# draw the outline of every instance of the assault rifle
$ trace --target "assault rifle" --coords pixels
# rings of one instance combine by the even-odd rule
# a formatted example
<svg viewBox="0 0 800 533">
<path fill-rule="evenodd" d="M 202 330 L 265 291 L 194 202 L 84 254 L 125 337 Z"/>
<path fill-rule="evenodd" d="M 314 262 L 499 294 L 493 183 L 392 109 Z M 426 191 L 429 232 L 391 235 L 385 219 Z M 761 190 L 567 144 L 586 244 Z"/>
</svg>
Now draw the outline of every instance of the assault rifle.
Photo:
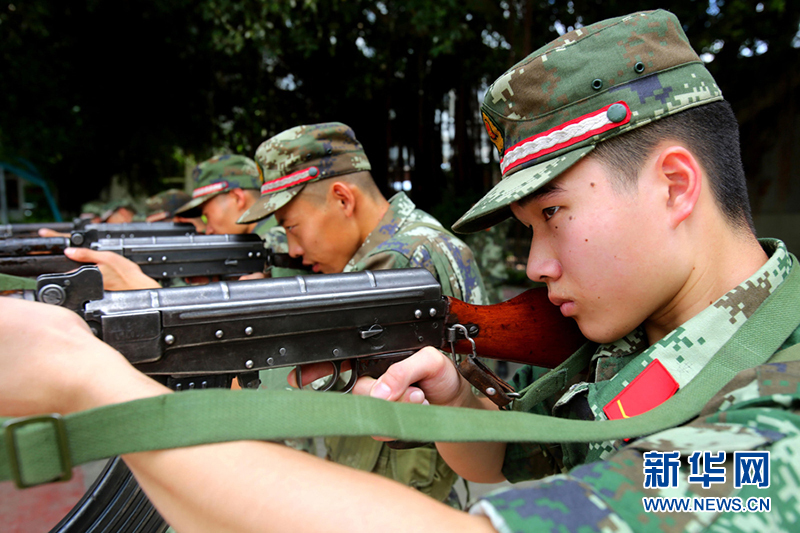
<svg viewBox="0 0 800 533">
<path fill-rule="evenodd" d="M 85 266 L 73 273 L 39 276 L 36 291 L 25 291 L 26 298 L 69 307 L 85 319 L 95 334 L 118 350 L 142 371 L 177 389 L 228 387 L 234 374 L 244 386 L 257 386 L 256 370 L 324 361 L 331 364 L 335 378 L 347 360 L 354 372 L 345 389 L 351 388 L 358 375 L 379 375 L 391 364 L 430 344 L 467 356 L 458 364 L 461 372 L 492 400 L 507 404 L 515 393 L 484 368 L 475 354 L 553 368 L 584 342 L 574 321 L 567 319 L 548 301 L 545 289 L 532 289 L 507 302 L 490 306 L 475 306 L 442 295 L 440 286 L 428 271 L 421 269 L 396 270 L 215 283 L 209 285 L 138 291 L 104 292 L 98 268 Z M 162 533 L 168 528 L 121 460 L 112 459 L 92 487 L 50 533 Z"/>
<path fill-rule="evenodd" d="M 0 225 L 0 238 L 14 238 L 37 237 L 39 229 L 50 229 L 63 233 L 70 233 L 70 240 L 73 246 L 85 246 L 102 238 L 122 238 L 197 234 L 196 227 L 190 223 L 156 222 L 108 223 L 89 223 L 87 219 L 77 219 L 73 222 L 49 223 L 31 223 Z"/>
<path fill-rule="evenodd" d="M 103 292 L 101 275 L 96 267 L 83 267 L 76 272 L 39 276 L 33 299 L 64 306 L 79 313 L 98 337 L 118 350 L 139 370 L 152 376 L 162 376 L 172 388 L 201 388 L 228 384 L 235 374 L 244 384 L 254 384 L 258 370 L 323 362 L 332 364 L 334 384 L 345 361 L 353 372 L 343 390 L 349 391 L 361 375 L 379 376 L 393 363 L 428 345 L 468 356 L 461 359 L 458 369 L 475 387 L 501 406 L 513 400 L 514 391 L 480 362 L 476 355 L 553 368 L 584 342 L 574 321 L 563 317 L 542 289 L 533 289 L 509 301 L 491 306 L 476 306 L 442 295 L 440 283 L 425 269 L 407 269 L 212 283 L 208 285 L 149 290 Z"/>
<path fill-rule="evenodd" d="M 84 240 L 81 245 L 98 251 L 109 251 L 120 254 L 137 264 L 145 274 L 155 279 L 203 276 L 231 276 L 263 271 L 265 267 L 275 266 L 303 270 L 302 260 L 292 258 L 285 254 L 275 253 L 271 248 L 265 248 L 263 240 L 255 234 L 229 235 L 190 235 L 111 238 Z M 74 237 L 29 238 L 0 240 L 0 272 L 20 276 L 36 276 L 41 274 L 67 272 L 85 265 L 71 260 L 64 255 L 65 248 L 74 245 Z"/>
</svg>

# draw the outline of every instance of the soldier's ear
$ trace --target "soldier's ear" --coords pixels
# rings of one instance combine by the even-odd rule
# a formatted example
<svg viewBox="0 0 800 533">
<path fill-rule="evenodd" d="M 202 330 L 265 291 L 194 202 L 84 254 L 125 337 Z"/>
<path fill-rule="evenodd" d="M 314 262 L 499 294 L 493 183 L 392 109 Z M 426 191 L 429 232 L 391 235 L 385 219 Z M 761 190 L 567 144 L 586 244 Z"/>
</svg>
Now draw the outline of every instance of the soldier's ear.
<svg viewBox="0 0 800 533">
<path fill-rule="evenodd" d="M 229 191 L 230 197 L 234 199 L 237 209 L 242 212 L 247 209 L 248 205 L 248 201 L 247 194 L 244 189 L 238 188 L 234 188 Z"/>
<path fill-rule="evenodd" d="M 663 186 L 665 206 L 667 210 L 668 218 L 671 227 L 675 228 L 690 216 L 698 203 L 703 184 L 703 170 L 696 157 L 685 147 L 678 145 L 671 145 L 661 150 L 656 159 L 654 169 L 659 183 Z"/>
<path fill-rule="evenodd" d="M 356 196 L 349 183 L 336 181 L 329 187 L 329 200 L 333 202 L 336 207 L 341 209 L 344 215 L 348 217 L 352 216 L 355 210 L 356 200 Z"/>
</svg>

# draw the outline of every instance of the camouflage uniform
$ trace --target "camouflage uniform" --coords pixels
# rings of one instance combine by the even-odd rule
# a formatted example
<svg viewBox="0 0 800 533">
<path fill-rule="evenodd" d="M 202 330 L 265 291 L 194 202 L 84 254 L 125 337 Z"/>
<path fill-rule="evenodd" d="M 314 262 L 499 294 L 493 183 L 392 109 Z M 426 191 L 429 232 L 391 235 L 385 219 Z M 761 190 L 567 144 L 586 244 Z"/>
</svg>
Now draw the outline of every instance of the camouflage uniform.
<svg viewBox="0 0 800 533">
<path fill-rule="evenodd" d="M 238 155 L 219 155 L 198 164 L 193 171 L 194 189 L 191 200 L 175 211 L 176 215 L 190 218 L 202 216 L 202 205 L 218 195 L 233 189 L 259 190 L 263 181 L 263 176 L 260 168 L 252 159 Z M 274 217 L 269 217 L 257 223 L 252 232 L 263 239 L 265 247 L 271 248 L 277 252 L 288 252 L 286 237 L 282 228 L 278 227 Z M 259 372 L 263 388 L 288 388 L 287 377 L 290 369 L 282 368 Z M 294 276 L 305 272 L 281 268 L 272 268 L 269 275 L 275 277 Z"/>
<path fill-rule="evenodd" d="M 469 248 L 461 241 L 448 232 L 431 216 L 416 208 L 402 191 L 390 199 L 390 208 L 380 222 L 346 266 L 344 272 L 419 267 L 428 269 L 442 285 L 443 293 L 476 304 L 486 304 L 485 293 L 477 264 Z M 445 463 L 433 445 L 407 450 L 395 450 L 369 437 L 330 437 L 325 439 L 329 458 L 335 462 L 386 476 L 418 489 L 441 501 L 448 497 L 457 476 Z"/>
<path fill-rule="evenodd" d="M 471 252 L 465 244 L 448 232 L 431 216 L 417 209 L 405 194 L 399 193 L 390 199 L 388 210 L 344 268 L 343 272 L 416 267 L 428 268 L 442 285 L 443 293 L 474 303 L 485 303 L 485 293 L 479 271 Z M 342 123 L 326 123 L 292 128 L 266 141 L 257 149 L 256 158 L 265 176 L 261 199 L 240 218 L 239 223 L 248 223 L 270 215 L 293 199 L 309 183 L 322 179 L 370 170 L 370 164 L 352 130 Z M 395 450 L 369 437 L 326 438 L 329 459 L 336 462 L 389 477 L 442 501 L 447 500 L 457 476 L 444 462 L 433 445 L 405 450 Z"/>
<path fill-rule="evenodd" d="M 492 304 L 504 301 L 502 286 L 507 282 L 509 277 L 506 267 L 506 255 L 504 247 L 509 227 L 508 220 L 490 228 L 467 236 L 465 240 L 474 253 L 479 264 L 486 291 L 488 301 Z"/>
<path fill-rule="evenodd" d="M 430 270 L 442 285 L 444 294 L 476 304 L 486 304 L 485 292 L 478 267 L 471 251 L 465 243 L 444 229 L 435 218 L 418 209 L 404 193 L 400 192 L 390 199 L 390 208 L 356 253 L 344 268 L 344 272 L 420 267 Z"/>
<path fill-rule="evenodd" d="M 552 472 L 569 471 L 542 481 L 495 493 L 476 505 L 471 512 L 489 515 L 498 531 L 564 531 L 593 530 L 634 531 L 641 527 L 648 530 L 695 531 L 710 527 L 715 531 L 793 530 L 800 496 L 796 488 L 800 474 L 797 457 L 800 452 L 800 429 L 796 413 L 800 395 L 800 362 L 766 364 L 740 373 L 705 406 L 700 416 L 687 425 L 657 433 L 631 443 L 609 442 L 570 447 L 560 458 L 557 448 L 550 445 L 547 458 L 537 445 L 509 444 L 503 471 L 513 482 L 547 473 L 541 463 L 550 463 Z M 658 358 L 683 387 L 738 330 L 759 306 L 771 306 L 767 299 L 789 274 L 794 260 L 780 241 L 765 241 L 761 243 L 772 257 L 757 273 L 648 349 L 639 330 L 613 343 L 599 346 L 592 360 L 592 381 L 577 383 L 554 403 L 553 416 L 575 416 L 579 412 L 590 413 L 596 421 L 607 419 L 601 407 L 636 377 L 650 362 Z M 644 489 L 644 453 L 653 450 L 679 450 L 684 457 L 697 450 L 722 451 L 770 450 L 772 481 L 770 490 L 747 485 L 734 489 L 731 460 L 726 461 L 727 482 L 704 489 L 687 483 L 688 463 L 682 464 L 678 489 Z M 773 505 L 771 513 L 701 512 L 644 513 L 642 498 L 648 496 L 740 496 L 743 500 L 751 496 L 770 496 Z M 782 349 L 799 343 L 800 327 L 787 340 Z M 530 373 L 524 371 L 516 385 L 523 386 Z M 541 404 L 535 412 L 546 414 Z M 569 512 L 560 502 L 569 502 Z"/>
<path fill-rule="evenodd" d="M 81 215 L 94 215 L 99 223 L 100 216 L 106 211 L 105 204 L 99 200 L 95 200 L 83 204 L 81 207 Z"/>
<path fill-rule="evenodd" d="M 259 189 L 263 181 L 263 177 L 257 164 L 252 160 L 244 156 L 234 155 L 219 155 L 202 162 L 193 169 L 192 176 L 194 187 L 191 200 L 175 211 L 176 215 L 189 218 L 202 216 L 202 205 L 218 195 L 237 188 L 248 190 Z"/>
</svg>

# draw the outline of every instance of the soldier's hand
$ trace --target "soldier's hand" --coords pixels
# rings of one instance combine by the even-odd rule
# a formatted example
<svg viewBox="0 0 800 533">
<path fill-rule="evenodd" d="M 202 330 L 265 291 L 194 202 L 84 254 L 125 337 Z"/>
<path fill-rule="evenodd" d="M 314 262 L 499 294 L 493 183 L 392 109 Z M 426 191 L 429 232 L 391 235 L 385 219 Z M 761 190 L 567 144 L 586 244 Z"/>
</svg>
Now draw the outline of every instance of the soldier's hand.
<svg viewBox="0 0 800 533">
<path fill-rule="evenodd" d="M 71 234 L 67 233 L 58 232 L 48 228 L 40 228 L 38 231 L 38 235 L 41 237 L 62 237 L 69 238 Z"/>
<path fill-rule="evenodd" d="M 352 392 L 361 395 L 366 395 L 386 400 L 413 403 L 429 403 L 439 405 L 462 406 L 473 406 L 475 397 L 468 382 L 462 378 L 451 361 L 438 350 L 432 347 L 427 347 L 407 358 L 394 364 L 377 380 L 364 375 L 358 379 Z M 332 366 L 327 363 L 303 365 L 302 370 L 303 387 L 332 373 Z M 291 386 L 298 387 L 296 375 L 293 371 L 287 378 Z M 344 372 L 350 369 L 349 362 L 345 361 L 340 369 Z"/>
<path fill-rule="evenodd" d="M 118 402 L 169 391 L 133 368 L 121 354 L 95 337 L 77 314 L 62 307 L 10 298 L 0 298 L 0 337 L 3 341 L 0 345 L 0 416 L 21 416 L 55 412 L 64 414 L 105 404 Z"/>
<path fill-rule="evenodd" d="M 100 269 L 103 279 L 104 289 L 110 291 L 161 288 L 155 280 L 144 274 L 139 266 L 123 256 L 113 252 L 92 250 L 87 248 L 67 248 L 64 253 L 68 258 L 78 262 L 95 263 Z"/>
<path fill-rule="evenodd" d="M 266 279 L 266 274 L 262 272 L 258 272 L 254 273 L 243 275 L 239 278 L 240 282 L 242 280 L 251 280 Z"/>
<path fill-rule="evenodd" d="M 434 347 L 426 347 L 410 357 L 391 365 L 385 373 L 376 380 L 368 377 L 360 377 L 352 393 L 393 401 L 453 406 L 475 406 L 476 399 L 468 382 L 462 378 L 450 359 Z"/>
</svg>

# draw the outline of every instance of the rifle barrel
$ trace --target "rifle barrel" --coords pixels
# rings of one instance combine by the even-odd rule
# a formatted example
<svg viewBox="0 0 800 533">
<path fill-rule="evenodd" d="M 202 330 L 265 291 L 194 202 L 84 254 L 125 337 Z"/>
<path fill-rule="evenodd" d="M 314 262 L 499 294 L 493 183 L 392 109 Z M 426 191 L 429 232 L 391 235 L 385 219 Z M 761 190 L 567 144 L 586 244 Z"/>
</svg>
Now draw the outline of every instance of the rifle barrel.
<svg viewBox="0 0 800 533">
<path fill-rule="evenodd" d="M 0 240 L 0 257 L 14 257 L 39 254 L 45 253 L 50 254 L 63 254 L 64 249 L 69 246 L 69 240 L 62 237 L 32 237 L 30 238 L 19 238 Z"/>
<path fill-rule="evenodd" d="M 189 235 L 161 235 L 107 239 L 100 239 L 87 243 L 87 247 L 97 251 L 110 251 L 121 255 L 137 264 L 145 274 L 155 279 L 182 278 L 200 276 L 232 276 L 264 271 L 266 265 L 302 269 L 301 260 L 264 248 L 264 241 L 256 234 L 224 235 Z M 67 259 L 57 260 L 49 257 L 63 254 L 66 247 L 73 245 L 69 239 L 61 237 L 46 238 L 37 237 L 0 240 L 0 258 L 8 258 L 0 263 L 0 272 L 21 276 L 35 276 L 46 273 L 62 272 L 76 268 L 81 265 Z"/>
<path fill-rule="evenodd" d="M 69 233 L 76 228 L 75 222 L 46 222 L 44 223 L 24 223 L 0 225 L 0 237 L 20 237 L 29 235 L 34 236 L 38 235 L 38 230 L 44 228 L 51 229 L 58 232 L 65 233 Z"/>
</svg>

